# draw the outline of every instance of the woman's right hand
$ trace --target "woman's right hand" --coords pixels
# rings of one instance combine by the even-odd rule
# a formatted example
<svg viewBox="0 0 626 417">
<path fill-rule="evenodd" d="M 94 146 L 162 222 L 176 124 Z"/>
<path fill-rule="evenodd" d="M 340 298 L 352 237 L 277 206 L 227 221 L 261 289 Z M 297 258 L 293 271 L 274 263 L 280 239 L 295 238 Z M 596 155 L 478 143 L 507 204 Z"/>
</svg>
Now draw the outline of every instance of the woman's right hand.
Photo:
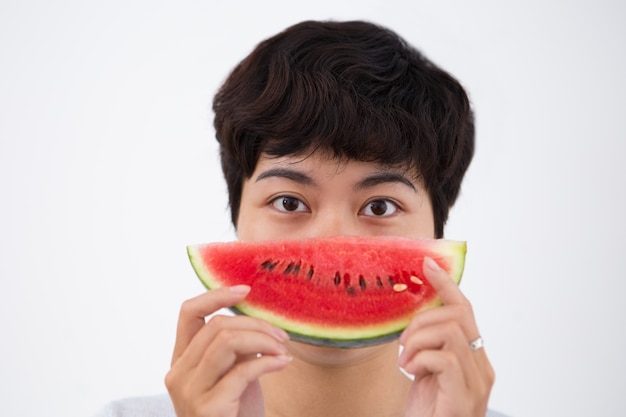
<svg viewBox="0 0 626 417">
<path fill-rule="evenodd" d="M 235 286 L 212 290 L 184 302 L 181 308 L 178 323 L 176 341 L 170 370 L 164 380 L 178 417 L 208 417 L 212 416 L 233 417 L 248 415 L 264 416 L 263 400 L 258 378 L 264 374 L 285 368 L 291 359 L 285 346 L 288 336 L 284 331 L 262 320 L 239 315 L 235 316 L 214 315 L 206 322 L 206 317 L 222 308 L 233 306 L 243 300 L 251 289 L 247 286 Z"/>
</svg>

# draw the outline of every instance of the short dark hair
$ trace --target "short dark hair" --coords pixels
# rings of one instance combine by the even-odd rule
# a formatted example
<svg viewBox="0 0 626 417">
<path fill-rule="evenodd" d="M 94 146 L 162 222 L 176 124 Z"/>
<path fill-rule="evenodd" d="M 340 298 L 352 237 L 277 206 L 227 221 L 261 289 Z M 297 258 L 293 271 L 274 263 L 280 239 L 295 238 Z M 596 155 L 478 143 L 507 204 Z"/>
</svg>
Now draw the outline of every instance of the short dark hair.
<svg viewBox="0 0 626 417">
<path fill-rule="evenodd" d="M 234 68 L 215 96 L 213 101 L 214 121 L 223 171 L 227 183 L 232 220 L 236 228 L 244 180 L 251 177 L 262 152 L 272 156 L 298 155 L 321 150 L 336 158 L 375 162 L 410 169 L 423 183 L 428 192 L 433 207 L 436 237 L 442 237 L 448 214 L 458 195 L 462 179 L 472 159 L 474 150 L 474 117 L 467 94 L 457 80 L 437 66 L 393 31 L 369 22 L 306 21 L 295 25 L 262 42 Z"/>
</svg>

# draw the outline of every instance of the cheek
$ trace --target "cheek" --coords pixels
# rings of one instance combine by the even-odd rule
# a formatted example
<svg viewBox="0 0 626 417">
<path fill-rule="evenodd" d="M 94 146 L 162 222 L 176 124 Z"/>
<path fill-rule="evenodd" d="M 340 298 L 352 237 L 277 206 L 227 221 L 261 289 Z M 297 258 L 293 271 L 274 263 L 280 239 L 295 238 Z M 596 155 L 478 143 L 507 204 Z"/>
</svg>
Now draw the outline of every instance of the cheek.
<svg viewBox="0 0 626 417">
<path fill-rule="evenodd" d="M 421 238 L 435 238 L 435 225 L 432 207 L 429 201 L 422 201 L 417 205 L 418 209 L 412 214 L 412 219 L 410 223 L 406 225 L 406 231 L 410 230 L 412 237 Z"/>
<path fill-rule="evenodd" d="M 432 215 L 426 216 L 421 218 L 418 229 L 419 238 L 426 238 L 430 239 L 435 238 L 435 228 L 434 221 Z"/>
<path fill-rule="evenodd" d="M 241 197 L 237 222 L 236 235 L 239 240 L 248 241 L 255 241 L 281 239 L 285 238 L 281 230 L 281 224 L 276 222 L 272 216 L 272 211 L 268 205 L 264 194 L 256 193 L 254 187 L 248 187 L 244 184 Z"/>
<path fill-rule="evenodd" d="M 250 241 L 256 241 L 266 239 L 269 234 L 269 229 L 267 226 L 267 222 L 262 221 L 254 215 L 255 210 L 251 210 L 247 207 L 241 206 L 239 214 L 238 225 L 236 231 L 237 237 L 239 240 Z"/>
</svg>

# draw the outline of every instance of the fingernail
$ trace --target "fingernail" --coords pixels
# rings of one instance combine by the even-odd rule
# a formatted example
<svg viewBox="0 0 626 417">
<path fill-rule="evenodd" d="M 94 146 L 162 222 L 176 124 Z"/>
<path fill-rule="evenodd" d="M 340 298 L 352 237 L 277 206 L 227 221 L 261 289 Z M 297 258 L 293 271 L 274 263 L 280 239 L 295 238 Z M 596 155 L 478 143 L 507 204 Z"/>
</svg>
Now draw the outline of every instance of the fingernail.
<svg viewBox="0 0 626 417">
<path fill-rule="evenodd" d="M 400 346 L 404 345 L 404 340 L 406 337 L 406 329 L 404 329 L 398 338 L 398 343 L 400 343 Z"/>
<path fill-rule="evenodd" d="M 243 295 L 249 293 L 251 287 L 247 285 L 236 285 L 229 288 L 231 292 L 232 292 L 239 295 Z"/>
<path fill-rule="evenodd" d="M 424 260 L 424 266 L 428 269 L 434 272 L 437 272 L 441 270 L 441 269 L 437 263 L 431 258 L 429 257 L 425 257 Z"/>
<path fill-rule="evenodd" d="M 290 362 L 294 359 L 293 358 L 291 355 L 287 354 L 282 354 L 277 356 L 276 357 L 276 358 L 284 362 Z"/>
<path fill-rule="evenodd" d="M 289 336 L 284 330 L 275 327 L 274 329 L 274 333 L 278 339 L 278 340 L 282 342 L 287 342 L 285 341 L 289 340 Z"/>
<path fill-rule="evenodd" d="M 398 365 L 401 369 L 402 368 L 406 365 L 406 359 L 404 355 L 400 354 L 400 356 L 398 358 Z"/>
</svg>

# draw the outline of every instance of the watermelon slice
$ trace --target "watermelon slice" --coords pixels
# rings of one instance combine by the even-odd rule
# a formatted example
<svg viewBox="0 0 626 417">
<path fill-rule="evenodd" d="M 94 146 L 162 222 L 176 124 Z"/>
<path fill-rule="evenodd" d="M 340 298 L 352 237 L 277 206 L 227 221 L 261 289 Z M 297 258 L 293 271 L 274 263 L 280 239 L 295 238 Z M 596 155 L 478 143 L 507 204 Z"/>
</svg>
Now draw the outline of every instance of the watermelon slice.
<svg viewBox="0 0 626 417">
<path fill-rule="evenodd" d="M 417 312 L 440 304 L 436 292 L 424 276 L 422 269 L 423 259 L 427 256 L 432 258 L 459 284 L 463 272 L 466 249 L 466 242 L 437 239 L 414 240 L 406 238 L 353 236 L 302 240 L 212 243 L 187 246 L 188 254 L 196 274 L 208 289 L 241 284 L 249 285 L 252 289 L 245 300 L 232 308 L 234 312 L 264 319 L 287 331 L 294 340 L 316 345 L 349 348 L 366 346 L 386 342 L 397 337 Z"/>
</svg>

